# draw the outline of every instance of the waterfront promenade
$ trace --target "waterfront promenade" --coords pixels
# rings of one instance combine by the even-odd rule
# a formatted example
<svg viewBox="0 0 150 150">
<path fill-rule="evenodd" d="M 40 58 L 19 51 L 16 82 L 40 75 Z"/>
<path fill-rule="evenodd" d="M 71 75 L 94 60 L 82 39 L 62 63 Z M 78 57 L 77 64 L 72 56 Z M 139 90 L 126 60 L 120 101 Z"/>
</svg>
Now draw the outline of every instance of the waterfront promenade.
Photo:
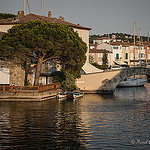
<svg viewBox="0 0 150 150">
<path fill-rule="evenodd" d="M 87 93 L 113 93 L 118 84 L 125 79 L 131 76 L 138 75 L 150 75 L 150 68 L 142 67 L 129 67 L 131 68 L 127 68 L 115 70 L 110 70 L 102 72 L 96 73 L 87 74 L 81 75 L 81 78 L 77 79 L 76 83 L 78 87 L 79 87 L 81 91 L 83 91 Z"/>
</svg>

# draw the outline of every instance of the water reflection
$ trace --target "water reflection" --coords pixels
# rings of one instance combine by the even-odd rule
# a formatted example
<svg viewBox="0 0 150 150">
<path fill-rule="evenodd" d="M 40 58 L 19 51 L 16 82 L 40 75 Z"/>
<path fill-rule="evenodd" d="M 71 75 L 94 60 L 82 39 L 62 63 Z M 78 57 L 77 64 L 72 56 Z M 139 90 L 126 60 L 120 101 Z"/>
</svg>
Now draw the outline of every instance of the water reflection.
<svg viewBox="0 0 150 150">
<path fill-rule="evenodd" d="M 0 110 L 0 119 L 1 123 L 0 125 L 1 129 L 0 130 L 1 134 L 0 143 L 0 148 L 10 148 L 8 147 L 15 148 L 23 148 L 28 149 L 28 148 L 32 149 L 37 148 L 54 148 L 61 149 L 65 148 L 69 149 L 72 147 L 79 149 L 85 149 L 85 144 L 84 139 L 86 138 L 85 133 L 86 135 L 87 131 L 80 117 L 80 109 L 79 104 L 72 101 L 64 102 L 60 103 L 56 100 L 52 101 L 39 103 L 28 103 L 30 102 L 24 103 L 25 102 L 18 103 L 12 102 L 14 103 L 1 103 Z"/>
<path fill-rule="evenodd" d="M 140 139 L 138 140 L 144 141 L 149 140 L 150 128 L 150 91 L 150 84 L 148 83 L 145 87 L 133 88 L 120 88 L 116 89 L 116 92 L 112 95 L 85 94 L 83 98 L 74 101 L 70 101 L 62 100 L 63 101 L 54 100 L 39 102 L 0 102 L 0 149 L 122 149 L 148 149 L 150 145 L 146 144 L 132 144 L 130 141 Z"/>
</svg>

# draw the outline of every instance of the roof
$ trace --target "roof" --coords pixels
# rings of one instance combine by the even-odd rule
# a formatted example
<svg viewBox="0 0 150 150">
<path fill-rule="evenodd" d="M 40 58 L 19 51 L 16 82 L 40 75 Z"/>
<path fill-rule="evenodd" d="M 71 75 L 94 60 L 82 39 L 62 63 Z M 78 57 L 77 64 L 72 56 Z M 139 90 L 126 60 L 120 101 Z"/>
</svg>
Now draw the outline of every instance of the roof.
<svg viewBox="0 0 150 150">
<path fill-rule="evenodd" d="M 3 19 L 0 20 L 0 25 L 16 24 L 26 23 L 27 22 L 31 20 L 38 20 L 45 21 L 53 23 L 68 25 L 68 26 L 80 29 L 91 30 L 91 28 L 85 27 L 75 24 L 68 22 L 64 20 L 55 18 L 51 18 L 43 16 L 37 15 L 31 13 L 26 15 L 25 15 L 21 17 L 19 18 L 21 19 L 17 19 L 15 16 L 15 18 Z"/>
<path fill-rule="evenodd" d="M 93 40 L 114 40 L 108 37 L 102 37 L 100 38 L 96 38 Z"/>
<path fill-rule="evenodd" d="M 97 44 L 95 44 L 89 43 L 90 46 L 97 46 Z"/>
<path fill-rule="evenodd" d="M 105 53 L 103 52 L 109 53 L 113 53 L 105 49 L 91 49 L 90 48 L 89 53 Z"/>
<path fill-rule="evenodd" d="M 150 46 L 150 42 L 144 42 L 143 44 L 146 46 Z"/>
</svg>

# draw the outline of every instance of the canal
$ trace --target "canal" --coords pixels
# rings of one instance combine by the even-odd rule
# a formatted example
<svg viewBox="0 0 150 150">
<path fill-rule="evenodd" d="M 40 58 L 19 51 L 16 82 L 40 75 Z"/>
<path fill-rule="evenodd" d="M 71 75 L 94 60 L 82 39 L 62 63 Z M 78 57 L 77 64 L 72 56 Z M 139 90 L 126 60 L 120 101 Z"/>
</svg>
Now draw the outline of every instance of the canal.
<svg viewBox="0 0 150 150">
<path fill-rule="evenodd" d="M 51 150 L 56 149 L 65 150 L 75 149 L 73 150 L 82 149 L 104 149 L 111 150 L 116 149 L 123 150 L 138 149 L 142 150 L 150 149 L 150 83 L 147 83 L 145 87 L 125 88 L 117 88 L 114 95 L 109 95 L 85 94 L 84 97 L 78 100 L 71 101 L 63 100 L 52 100 L 41 102 L 0 102 L 0 150 L 9 150 L 25 149 L 30 150 L 34 149 Z"/>
</svg>

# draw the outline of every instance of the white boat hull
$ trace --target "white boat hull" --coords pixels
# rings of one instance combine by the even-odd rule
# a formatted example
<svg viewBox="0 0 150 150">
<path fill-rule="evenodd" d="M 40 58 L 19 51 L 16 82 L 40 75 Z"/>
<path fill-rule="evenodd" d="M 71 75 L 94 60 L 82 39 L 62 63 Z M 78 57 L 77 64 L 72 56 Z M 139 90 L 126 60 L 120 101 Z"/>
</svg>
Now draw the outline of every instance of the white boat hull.
<svg viewBox="0 0 150 150">
<path fill-rule="evenodd" d="M 125 81 L 121 81 L 118 86 L 121 87 L 133 87 L 144 86 L 147 81 L 147 79 L 141 79 L 133 78 L 129 78 Z"/>
</svg>

